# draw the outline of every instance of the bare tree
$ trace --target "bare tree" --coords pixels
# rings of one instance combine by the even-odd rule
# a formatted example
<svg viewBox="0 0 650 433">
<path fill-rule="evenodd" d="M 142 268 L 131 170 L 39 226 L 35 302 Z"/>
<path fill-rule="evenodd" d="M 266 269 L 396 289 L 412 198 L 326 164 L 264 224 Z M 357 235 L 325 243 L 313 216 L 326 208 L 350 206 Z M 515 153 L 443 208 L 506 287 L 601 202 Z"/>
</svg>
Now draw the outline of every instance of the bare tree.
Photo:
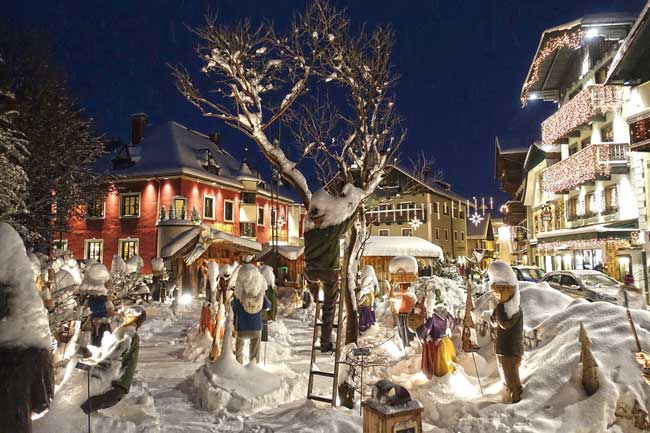
<svg viewBox="0 0 650 433">
<path fill-rule="evenodd" d="M 231 26 L 218 24 L 214 18 L 209 18 L 205 26 L 194 31 L 200 41 L 196 52 L 205 63 L 203 71 L 211 80 L 211 88 L 203 93 L 183 66 L 172 67 L 179 91 L 206 116 L 219 119 L 250 137 L 265 157 L 301 195 L 305 206 L 309 206 L 312 194 L 305 176 L 297 165 L 306 159 L 316 161 L 322 188 L 330 178 L 338 179 L 330 185 L 335 196 L 339 195 L 344 184 L 351 184 L 365 192 L 359 207 L 375 190 L 385 175 L 388 164 L 394 161 L 406 133 L 396 112 L 392 90 L 397 77 L 389 60 L 395 35 L 389 28 L 381 27 L 369 33 L 364 28 L 354 32 L 345 13 L 324 0 L 309 3 L 305 12 L 295 17 L 287 34 L 279 35 L 269 22 L 255 27 L 247 20 Z M 360 222 L 352 230 L 346 243 L 344 264 L 346 271 L 343 276 L 347 315 L 346 343 L 357 341 L 358 321 L 354 296 L 357 257 L 366 231 L 365 216 L 360 212 Z M 287 123 L 298 148 L 297 158 L 290 159 L 291 149 L 273 136 L 273 126 L 279 122 Z"/>
</svg>

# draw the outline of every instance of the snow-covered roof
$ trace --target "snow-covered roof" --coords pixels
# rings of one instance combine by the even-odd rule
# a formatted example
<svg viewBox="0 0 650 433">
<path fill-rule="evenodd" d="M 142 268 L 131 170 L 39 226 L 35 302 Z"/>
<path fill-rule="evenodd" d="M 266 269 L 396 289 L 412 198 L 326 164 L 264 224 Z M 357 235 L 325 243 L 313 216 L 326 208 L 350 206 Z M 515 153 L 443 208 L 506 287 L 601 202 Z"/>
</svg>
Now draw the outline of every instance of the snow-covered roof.
<svg viewBox="0 0 650 433">
<path fill-rule="evenodd" d="M 183 251 L 195 246 L 199 240 L 201 233 L 201 226 L 196 226 L 182 233 L 173 239 L 161 249 L 161 257 L 166 258 L 172 257 Z M 243 238 L 213 229 L 210 229 L 208 237 L 212 242 L 227 242 L 242 248 L 247 251 L 261 251 L 261 244 L 253 240 Z"/>
<path fill-rule="evenodd" d="M 405 256 L 443 258 L 444 254 L 442 248 L 424 239 L 416 237 L 390 236 L 370 236 L 365 245 L 363 256 L 379 256 L 386 257 Z"/>
<path fill-rule="evenodd" d="M 482 220 L 476 225 L 472 222 L 468 220 L 467 227 L 467 238 L 469 239 L 490 240 L 494 240 L 494 234 L 492 228 L 491 219 L 491 215 L 489 212 L 484 215 Z"/>
<path fill-rule="evenodd" d="M 277 248 L 279 254 L 288 260 L 297 260 L 304 252 L 304 246 L 278 245 Z M 271 245 L 263 249 L 257 258 L 260 259 L 273 251 L 273 246 Z"/>
<path fill-rule="evenodd" d="M 240 169 L 240 162 L 221 146 L 219 146 L 207 136 L 192 130 L 174 121 L 169 121 L 148 129 L 140 144 L 128 144 L 128 151 L 134 164 L 129 167 L 111 170 L 112 160 L 123 150 L 120 149 L 100 159 L 99 164 L 101 169 L 113 171 L 114 174 L 127 176 L 142 175 L 154 176 L 164 174 L 188 173 L 209 176 L 213 176 L 201 165 L 201 158 L 205 156 L 206 150 L 211 155 L 215 163 L 220 169 L 220 177 L 234 181 Z"/>
</svg>

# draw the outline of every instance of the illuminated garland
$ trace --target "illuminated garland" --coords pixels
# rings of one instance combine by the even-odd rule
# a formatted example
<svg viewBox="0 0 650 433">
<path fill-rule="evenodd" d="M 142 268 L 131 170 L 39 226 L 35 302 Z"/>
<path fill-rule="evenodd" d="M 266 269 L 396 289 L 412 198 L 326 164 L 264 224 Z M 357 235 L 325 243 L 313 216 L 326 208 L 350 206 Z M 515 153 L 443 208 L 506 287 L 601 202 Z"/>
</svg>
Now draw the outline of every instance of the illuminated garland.
<svg viewBox="0 0 650 433">
<path fill-rule="evenodd" d="M 585 88 L 556 112 L 544 121 L 541 126 L 542 130 L 542 142 L 547 145 L 554 144 L 578 127 L 587 123 L 595 116 L 599 114 L 604 114 L 610 111 L 619 111 L 622 107 L 622 88 L 617 86 L 592 85 Z"/>
<path fill-rule="evenodd" d="M 590 249 L 600 249 L 605 248 L 607 244 L 614 244 L 619 248 L 626 248 L 630 246 L 630 242 L 629 241 L 617 238 L 609 238 L 605 239 L 597 239 L 575 240 L 559 241 L 540 243 L 537 245 L 538 249 L 542 254 L 551 253 L 557 250 L 562 250 L 569 249 L 573 250 Z"/>
<path fill-rule="evenodd" d="M 583 31 L 579 28 L 564 32 L 556 37 L 549 38 L 542 49 L 538 53 L 533 62 L 529 78 L 524 84 L 521 98 L 522 106 L 526 107 L 530 87 L 539 80 L 539 70 L 543 62 L 561 48 L 576 49 L 582 45 L 583 39 Z"/>
<path fill-rule="evenodd" d="M 560 161 L 546 169 L 542 174 L 542 187 L 544 191 L 555 193 L 568 191 L 587 182 L 593 181 L 600 177 L 610 176 L 611 168 L 608 163 L 609 159 L 610 147 L 608 144 L 591 144 L 568 158 L 564 160 Z"/>
</svg>

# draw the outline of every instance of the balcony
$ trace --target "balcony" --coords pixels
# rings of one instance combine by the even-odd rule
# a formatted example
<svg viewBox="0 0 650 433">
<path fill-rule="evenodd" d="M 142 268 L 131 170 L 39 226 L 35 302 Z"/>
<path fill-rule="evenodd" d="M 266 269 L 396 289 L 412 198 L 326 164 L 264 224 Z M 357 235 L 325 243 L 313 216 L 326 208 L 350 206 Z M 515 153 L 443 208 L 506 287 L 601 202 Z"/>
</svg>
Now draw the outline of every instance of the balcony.
<svg viewBox="0 0 650 433">
<path fill-rule="evenodd" d="M 630 149 L 630 145 L 626 143 L 593 143 L 565 159 L 547 168 L 542 174 L 542 187 L 544 191 L 560 194 L 565 194 L 574 188 L 600 180 L 609 180 L 611 174 L 624 173 L 628 170 L 627 154 Z"/>
<path fill-rule="evenodd" d="M 594 120 L 597 120 L 608 112 L 621 110 L 623 98 L 623 92 L 622 87 L 617 86 L 599 85 L 592 85 L 585 88 L 559 109 L 542 123 L 542 143 L 547 144 L 558 144 L 577 131 L 576 130 Z"/>
<path fill-rule="evenodd" d="M 421 207 L 405 209 L 398 209 L 374 210 L 366 212 L 366 218 L 371 222 L 375 224 L 387 224 L 396 223 L 400 224 L 412 222 L 416 217 L 420 222 L 425 223 L 426 221 L 426 210 L 423 204 Z"/>
</svg>

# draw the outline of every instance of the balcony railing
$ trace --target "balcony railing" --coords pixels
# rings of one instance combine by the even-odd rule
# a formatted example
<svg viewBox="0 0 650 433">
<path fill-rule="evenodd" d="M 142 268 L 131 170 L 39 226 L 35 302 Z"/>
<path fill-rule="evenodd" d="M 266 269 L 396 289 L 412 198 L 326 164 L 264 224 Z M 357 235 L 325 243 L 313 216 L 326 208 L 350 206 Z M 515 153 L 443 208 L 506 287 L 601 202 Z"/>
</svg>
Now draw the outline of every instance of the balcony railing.
<svg viewBox="0 0 650 433">
<path fill-rule="evenodd" d="M 628 168 L 627 154 L 629 150 L 629 143 L 600 143 L 590 145 L 565 159 L 556 163 L 545 170 L 542 175 L 542 187 L 544 191 L 555 193 L 565 193 L 576 187 L 599 180 L 608 180 L 612 172 L 623 172 Z"/>
<path fill-rule="evenodd" d="M 426 223 L 426 210 L 423 205 L 420 207 L 413 207 L 406 209 L 400 209 L 374 210 L 366 212 L 366 216 L 368 220 L 376 224 L 397 223 L 407 223 L 416 219 L 423 223 Z"/>
<path fill-rule="evenodd" d="M 585 88 L 542 123 L 542 142 L 545 144 L 556 144 L 580 127 L 593 120 L 596 116 L 603 115 L 608 112 L 621 110 L 623 98 L 623 92 L 622 87 L 617 86 L 597 85 L 592 85 Z"/>
</svg>

